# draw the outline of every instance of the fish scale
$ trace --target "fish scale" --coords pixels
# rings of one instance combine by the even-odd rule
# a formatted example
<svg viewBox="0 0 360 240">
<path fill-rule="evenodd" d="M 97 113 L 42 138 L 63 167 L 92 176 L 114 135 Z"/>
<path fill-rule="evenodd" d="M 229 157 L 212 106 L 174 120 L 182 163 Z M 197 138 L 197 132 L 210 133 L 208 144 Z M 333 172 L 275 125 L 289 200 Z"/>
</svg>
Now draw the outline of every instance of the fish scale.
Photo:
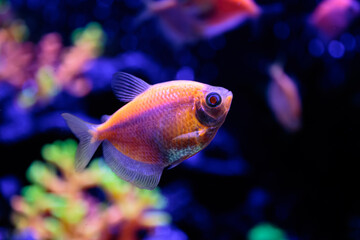
<svg viewBox="0 0 360 240">
<path fill-rule="evenodd" d="M 150 89 L 117 111 L 109 121 L 101 125 L 97 128 L 99 140 L 108 139 L 120 151 L 135 160 L 148 163 L 165 162 L 169 154 L 165 149 L 180 149 L 185 145 L 198 145 L 198 141 L 186 141 L 186 140 L 171 142 L 172 139 L 182 134 L 195 131 L 200 128 L 206 128 L 202 124 L 197 121 L 193 112 L 188 111 L 192 104 L 191 99 L 197 96 L 195 89 L 191 84 L 180 81 L 175 83 L 171 82 Z M 113 134 L 113 125 L 119 126 L 116 130 L 120 134 Z M 143 123 L 150 127 L 143 130 Z M 196 87 L 204 87 L 200 84 L 196 83 Z M 154 145 L 158 147 L 156 152 L 154 152 Z M 176 91 L 178 98 L 174 97 Z M 129 139 L 129 134 L 134 136 Z M 126 126 L 121 127 L 125 122 Z M 156 129 L 159 131 L 152 131 Z M 155 133 L 162 133 L 158 135 Z"/>
</svg>

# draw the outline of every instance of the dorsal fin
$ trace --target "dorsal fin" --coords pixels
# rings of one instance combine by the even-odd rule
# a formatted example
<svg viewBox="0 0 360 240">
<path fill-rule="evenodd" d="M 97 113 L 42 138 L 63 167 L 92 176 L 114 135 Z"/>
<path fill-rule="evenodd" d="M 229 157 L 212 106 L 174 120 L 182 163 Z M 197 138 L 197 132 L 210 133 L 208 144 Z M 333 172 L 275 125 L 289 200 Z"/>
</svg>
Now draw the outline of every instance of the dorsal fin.
<svg viewBox="0 0 360 240">
<path fill-rule="evenodd" d="M 103 115 L 101 118 L 101 122 L 103 123 L 107 121 L 111 116 L 109 115 Z"/>
<path fill-rule="evenodd" d="M 141 79 L 134 76 L 130 74 L 123 72 L 118 72 L 113 75 L 112 86 L 114 93 L 119 100 L 124 102 L 128 102 L 130 101 L 140 94 L 147 90 L 151 85 L 150 85 Z"/>
</svg>

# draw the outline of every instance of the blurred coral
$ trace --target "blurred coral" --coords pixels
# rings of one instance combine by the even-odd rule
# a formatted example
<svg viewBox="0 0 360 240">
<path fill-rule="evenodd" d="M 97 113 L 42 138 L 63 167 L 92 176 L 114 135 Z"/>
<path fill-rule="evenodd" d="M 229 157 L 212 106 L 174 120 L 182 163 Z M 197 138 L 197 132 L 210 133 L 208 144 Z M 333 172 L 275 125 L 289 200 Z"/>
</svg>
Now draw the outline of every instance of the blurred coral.
<svg viewBox="0 0 360 240">
<path fill-rule="evenodd" d="M 61 90 L 65 90 L 74 96 L 81 97 L 86 95 L 92 90 L 92 84 L 84 75 L 88 62 L 93 59 L 101 55 L 105 38 L 105 35 L 100 25 L 96 23 L 89 23 L 86 27 L 76 29 L 73 33 L 72 41 L 74 46 L 66 47 L 63 46 L 61 36 L 56 33 L 50 33 L 43 36 L 37 46 L 30 42 L 26 42 L 28 31 L 26 26 L 22 21 L 15 19 L 12 15 L 9 7 L 5 4 L 3 4 L 0 11 L 0 51 L 0 81 L 5 81 L 16 87 L 20 92 L 18 98 L 19 105 L 23 107 L 30 107 L 39 102 L 47 102 Z"/>
<path fill-rule="evenodd" d="M 15 196 L 12 200 L 13 213 L 12 220 L 19 235 L 30 235 L 37 239 L 103 239 L 101 240 L 112 239 L 124 240 L 139 239 L 139 233 L 151 234 L 155 227 L 168 225 L 171 217 L 161 209 L 165 207 L 166 201 L 157 189 L 153 191 L 139 189 L 118 178 L 108 167 L 99 160 L 95 160 L 85 171 L 79 173 L 74 170 L 74 160 L 77 144 L 72 139 L 64 141 L 57 141 L 52 144 L 45 145 L 42 150 L 42 155 L 46 162 L 34 161 L 27 171 L 27 178 L 33 184 L 22 189 L 22 196 Z"/>
<path fill-rule="evenodd" d="M 62 86 L 65 89 L 72 94 L 80 97 L 88 94 L 92 87 L 90 81 L 83 76 L 82 75 L 88 61 L 95 58 L 100 55 L 102 51 L 104 38 L 104 34 L 102 29 L 100 25 L 96 23 L 89 23 L 86 28 L 82 29 L 78 29 L 73 32 L 73 38 L 74 46 L 70 48 L 63 51 L 63 55 L 61 63 L 57 69 L 55 74 L 58 85 Z"/>
</svg>

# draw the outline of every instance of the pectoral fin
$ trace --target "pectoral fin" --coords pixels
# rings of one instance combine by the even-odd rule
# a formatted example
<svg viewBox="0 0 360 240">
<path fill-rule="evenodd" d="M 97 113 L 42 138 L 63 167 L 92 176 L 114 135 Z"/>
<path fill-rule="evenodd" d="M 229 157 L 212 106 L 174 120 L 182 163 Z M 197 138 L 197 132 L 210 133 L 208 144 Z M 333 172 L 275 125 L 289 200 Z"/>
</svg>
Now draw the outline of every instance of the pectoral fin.
<svg viewBox="0 0 360 240">
<path fill-rule="evenodd" d="M 173 139 L 173 141 L 183 141 L 195 138 L 201 137 L 206 133 L 206 129 L 205 128 L 201 128 L 203 129 L 200 129 L 196 131 L 188 133 L 183 134 L 178 136 Z"/>
</svg>

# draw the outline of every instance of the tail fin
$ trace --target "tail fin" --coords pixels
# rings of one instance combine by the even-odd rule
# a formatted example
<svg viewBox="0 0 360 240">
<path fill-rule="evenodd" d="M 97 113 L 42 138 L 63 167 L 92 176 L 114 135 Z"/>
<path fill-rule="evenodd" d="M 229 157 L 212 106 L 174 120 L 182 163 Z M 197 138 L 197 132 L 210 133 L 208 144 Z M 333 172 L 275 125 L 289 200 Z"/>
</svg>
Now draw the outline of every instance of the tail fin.
<svg viewBox="0 0 360 240">
<path fill-rule="evenodd" d="M 94 141 L 92 136 L 91 130 L 95 130 L 96 126 L 95 124 L 91 124 L 84 121 L 72 115 L 67 113 L 63 113 L 62 116 L 65 120 L 71 130 L 77 137 L 80 141 L 77 150 L 75 160 L 75 170 L 79 171 L 83 170 L 89 162 L 94 154 L 96 150 L 100 145 L 101 141 Z"/>
</svg>

